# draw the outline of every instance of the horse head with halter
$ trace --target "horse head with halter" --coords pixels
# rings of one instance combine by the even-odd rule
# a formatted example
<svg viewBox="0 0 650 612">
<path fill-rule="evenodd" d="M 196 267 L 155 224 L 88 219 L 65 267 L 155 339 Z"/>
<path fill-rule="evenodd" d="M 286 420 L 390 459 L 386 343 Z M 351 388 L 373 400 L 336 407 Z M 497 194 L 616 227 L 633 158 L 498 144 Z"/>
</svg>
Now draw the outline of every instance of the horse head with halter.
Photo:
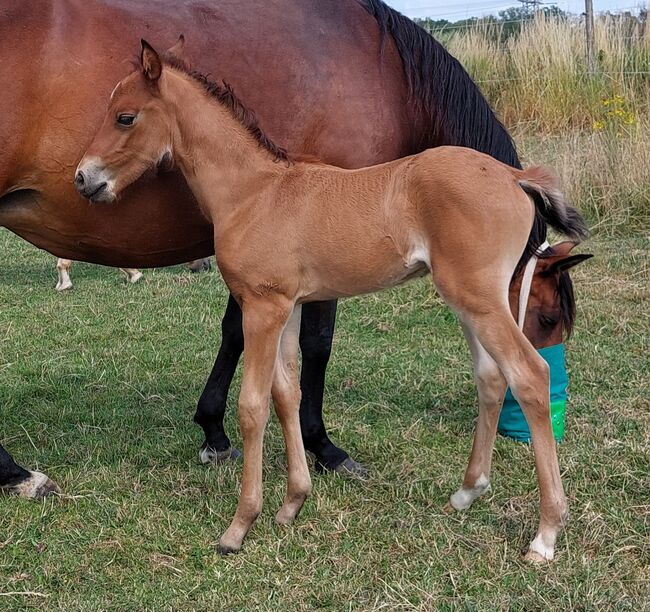
<svg viewBox="0 0 650 612">
<path fill-rule="evenodd" d="M 564 427 L 567 397 L 568 377 L 566 368 L 564 340 L 571 336 L 575 317 L 575 304 L 572 281 L 568 273 L 569 269 L 594 256 L 590 254 L 570 254 L 578 243 L 565 240 L 552 246 L 545 241 L 529 260 L 521 273 L 513 279 L 510 289 L 510 305 L 520 327 L 548 364 L 550 369 L 551 420 L 555 437 L 559 442 L 564 436 Z M 498 425 L 499 432 L 518 441 L 529 442 L 531 437 L 529 428 L 521 409 L 509 389 L 505 398 Z"/>
</svg>

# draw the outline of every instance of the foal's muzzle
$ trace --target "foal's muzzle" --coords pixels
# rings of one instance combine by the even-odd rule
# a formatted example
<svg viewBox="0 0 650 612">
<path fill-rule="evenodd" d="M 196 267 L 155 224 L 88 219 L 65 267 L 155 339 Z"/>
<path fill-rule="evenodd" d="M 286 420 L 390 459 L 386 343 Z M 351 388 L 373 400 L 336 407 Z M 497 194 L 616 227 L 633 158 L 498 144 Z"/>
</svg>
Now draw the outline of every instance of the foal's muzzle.
<svg viewBox="0 0 650 612">
<path fill-rule="evenodd" d="M 109 182 L 104 169 L 99 167 L 93 163 L 87 163 L 78 167 L 75 177 L 74 182 L 75 187 L 80 194 L 92 202 L 107 201 L 111 201 L 115 199 L 113 194 L 109 186 Z"/>
</svg>

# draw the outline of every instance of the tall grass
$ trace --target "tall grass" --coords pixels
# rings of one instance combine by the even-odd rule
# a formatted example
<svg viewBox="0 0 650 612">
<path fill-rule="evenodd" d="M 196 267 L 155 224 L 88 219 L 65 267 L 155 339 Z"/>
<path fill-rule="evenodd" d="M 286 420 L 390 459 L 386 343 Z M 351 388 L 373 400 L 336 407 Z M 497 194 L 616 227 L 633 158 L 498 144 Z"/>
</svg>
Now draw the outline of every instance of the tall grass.
<svg viewBox="0 0 650 612">
<path fill-rule="evenodd" d="M 541 15 L 523 26 L 520 33 L 505 40 L 498 26 L 493 24 L 447 34 L 443 32 L 434 33 L 464 65 L 480 86 L 514 136 L 526 161 L 552 164 L 563 176 L 565 189 L 579 207 L 588 214 L 599 231 L 611 232 L 626 231 L 632 227 L 647 227 L 650 220 L 650 25 L 631 18 L 607 16 L 597 20 L 595 30 L 597 68 L 594 74 L 587 73 L 584 26 L 580 20 L 552 18 Z"/>
</svg>

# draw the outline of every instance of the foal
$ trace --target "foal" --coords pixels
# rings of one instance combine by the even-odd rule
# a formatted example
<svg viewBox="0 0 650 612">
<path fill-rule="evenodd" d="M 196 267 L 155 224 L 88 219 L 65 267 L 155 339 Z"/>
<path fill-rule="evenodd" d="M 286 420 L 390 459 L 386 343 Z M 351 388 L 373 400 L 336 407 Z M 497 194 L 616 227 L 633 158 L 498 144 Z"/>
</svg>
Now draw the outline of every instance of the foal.
<svg viewBox="0 0 650 612">
<path fill-rule="evenodd" d="M 437 289 L 460 319 L 473 356 L 480 408 L 474 448 L 462 488 L 450 498 L 454 508 L 466 508 L 487 488 L 492 448 L 499 410 L 507 383 L 524 411 L 532 432 L 540 494 L 540 526 L 527 555 L 532 560 L 552 559 L 557 535 L 565 522 L 566 506 L 550 421 L 548 368 L 516 325 L 508 306 L 508 284 L 530 233 L 535 205 L 556 230 L 577 238 L 586 232 L 578 212 L 565 205 L 550 172 L 538 167 L 521 172 L 473 150 L 445 146 L 382 165 L 350 171 L 315 163 L 296 162 L 270 141 L 227 86 L 216 85 L 172 59 L 165 61 L 143 40 L 140 68 L 120 82 L 113 91 L 106 118 L 78 167 L 75 182 L 80 192 L 92 201 L 109 201 L 163 158 L 172 158 L 184 175 L 201 208 L 213 224 L 217 263 L 224 279 L 242 309 L 245 347 L 239 410 L 244 446 L 244 463 L 240 497 L 235 516 L 218 544 L 222 552 L 237 551 L 262 508 L 262 447 L 271 394 L 283 430 L 288 460 L 288 485 L 284 502 L 275 519 L 282 525 L 294 520 L 312 489 L 299 424 L 298 336 L 302 303 L 351 296 L 379 290 L 430 272 Z"/>
</svg>

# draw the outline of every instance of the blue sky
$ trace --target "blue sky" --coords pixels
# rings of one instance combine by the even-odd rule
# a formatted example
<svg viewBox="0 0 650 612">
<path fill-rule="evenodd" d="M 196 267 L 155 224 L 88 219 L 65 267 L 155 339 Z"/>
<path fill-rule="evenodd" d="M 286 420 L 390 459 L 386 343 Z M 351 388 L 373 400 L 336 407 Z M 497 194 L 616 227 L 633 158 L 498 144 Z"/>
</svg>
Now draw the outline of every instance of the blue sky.
<svg viewBox="0 0 650 612">
<path fill-rule="evenodd" d="M 423 17 L 444 18 L 454 21 L 473 16 L 478 16 L 486 14 L 495 14 L 506 8 L 520 5 L 516 0 L 461 0 L 457 1 L 451 0 L 385 0 L 387 3 L 410 17 Z M 594 10 L 598 12 L 609 10 L 613 12 L 624 10 L 634 10 L 645 3 L 639 0 L 593 0 Z M 584 0 L 558 0 L 555 4 L 564 10 L 580 14 L 584 9 Z"/>
</svg>

